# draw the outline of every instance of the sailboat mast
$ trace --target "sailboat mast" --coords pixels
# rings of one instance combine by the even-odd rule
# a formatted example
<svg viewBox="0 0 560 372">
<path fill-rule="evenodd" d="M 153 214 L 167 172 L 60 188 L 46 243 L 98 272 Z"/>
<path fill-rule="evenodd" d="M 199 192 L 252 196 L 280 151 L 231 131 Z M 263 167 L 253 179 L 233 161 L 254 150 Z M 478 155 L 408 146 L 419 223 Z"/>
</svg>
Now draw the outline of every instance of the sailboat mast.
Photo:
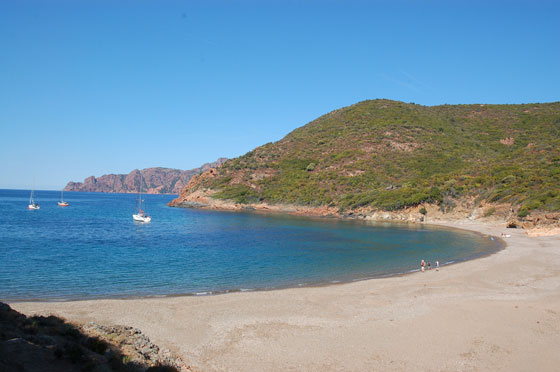
<svg viewBox="0 0 560 372">
<path fill-rule="evenodd" d="M 138 187 L 137 188 L 137 196 L 135 208 L 135 213 L 139 213 L 141 209 L 141 172 L 140 174 L 140 183 Z"/>
<path fill-rule="evenodd" d="M 140 172 L 140 178 L 138 192 L 138 212 L 139 214 L 142 206 L 142 177 Z"/>
<path fill-rule="evenodd" d="M 33 197 L 35 184 L 35 180 L 34 178 L 33 183 L 32 189 L 31 191 L 29 204 L 33 204 Z"/>
</svg>

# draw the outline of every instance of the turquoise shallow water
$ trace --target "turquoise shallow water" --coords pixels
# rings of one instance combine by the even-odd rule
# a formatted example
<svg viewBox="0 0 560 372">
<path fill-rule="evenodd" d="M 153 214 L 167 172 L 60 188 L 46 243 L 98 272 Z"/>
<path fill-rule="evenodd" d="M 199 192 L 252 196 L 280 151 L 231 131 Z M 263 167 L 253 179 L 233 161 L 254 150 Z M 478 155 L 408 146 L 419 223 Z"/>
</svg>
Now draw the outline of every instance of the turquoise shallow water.
<svg viewBox="0 0 560 372">
<path fill-rule="evenodd" d="M 153 219 L 151 224 L 134 223 L 132 217 L 136 194 L 64 193 L 70 207 L 57 207 L 60 192 L 40 191 L 36 193 L 41 209 L 37 211 L 26 210 L 30 191 L 0 190 L 0 300 L 67 300 L 71 299 L 218 293 L 230 291 L 265 289 L 339 282 L 396 274 L 417 270 L 421 259 L 448 263 L 472 258 L 499 250 L 499 242 L 471 232 L 418 225 L 370 224 L 364 222 L 231 212 L 218 212 L 167 207 L 166 203 L 175 197 L 167 195 L 145 195 L 146 206 Z"/>
</svg>

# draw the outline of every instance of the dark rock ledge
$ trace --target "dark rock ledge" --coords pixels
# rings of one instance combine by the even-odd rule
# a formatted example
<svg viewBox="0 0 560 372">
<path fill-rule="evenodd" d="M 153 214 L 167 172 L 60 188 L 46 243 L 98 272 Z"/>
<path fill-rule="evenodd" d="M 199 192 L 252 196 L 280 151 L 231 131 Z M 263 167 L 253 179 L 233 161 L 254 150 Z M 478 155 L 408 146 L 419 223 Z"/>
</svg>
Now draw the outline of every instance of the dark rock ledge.
<svg viewBox="0 0 560 372">
<path fill-rule="evenodd" d="M 56 316 L 34 316 L 28 317 L 12 309 L 6 304 L 0 302 L 0 371 L 18 371 L 41 372 L 45 371 L 66 372 L 80 371 L 103 372 L 115 371 L 124 372 L 154 372 L 195 371 L 191 367 L 185 364 L 183 360 L 169 350 L 161 348 L 154 344 L 140 330 L 125 326 L 107 326 L 91 323 L 84 326 L 70 323 Z"/>
</svg>

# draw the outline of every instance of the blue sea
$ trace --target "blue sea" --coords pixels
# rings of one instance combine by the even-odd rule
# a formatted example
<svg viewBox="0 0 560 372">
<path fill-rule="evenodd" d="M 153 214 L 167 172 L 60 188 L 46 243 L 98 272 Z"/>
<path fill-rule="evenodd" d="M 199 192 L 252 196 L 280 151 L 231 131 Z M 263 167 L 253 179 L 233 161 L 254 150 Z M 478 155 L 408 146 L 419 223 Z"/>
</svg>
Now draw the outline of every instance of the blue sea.
<svg viewBox="0 0 560 372">
<path fill-rule="evenodd" d="M 416 224 L 383 224 L 352 220 L 325 219 L 243 212 L 222 212 L 166 207 L 175 195 L 144 195 L 147 212 L 153 217 L 150 224 L 132 222 L 136 194 L 115 194 L 68 192 L 63 196 L 70 206 L 58 207 L 60 193 L 53 191 L 36 191 L 36 198 L 42 207 L 39 211 L 27 210 L 30 191 L 18 190 L 0 190 L 0 301 L 37 300 L 54 300 L 177 295 L 193 295 L 327 284 L 405 273 L 418 270 L 421 259 L 445 264 L 473 258 L 496 251 L 501 248 L 499 241 L 475 233 Z"/>
</svg>

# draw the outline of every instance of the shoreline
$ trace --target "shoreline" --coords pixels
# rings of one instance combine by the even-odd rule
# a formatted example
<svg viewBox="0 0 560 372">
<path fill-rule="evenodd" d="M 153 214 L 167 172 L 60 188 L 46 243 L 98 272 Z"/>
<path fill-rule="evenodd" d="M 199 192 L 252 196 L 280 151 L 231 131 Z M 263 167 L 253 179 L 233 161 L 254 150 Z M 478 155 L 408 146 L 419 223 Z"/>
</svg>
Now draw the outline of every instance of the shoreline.
<svg viewBox="0 0 560 372">
<path fill-rule="evenodd" d="M 201 371 L 294 370 L 317 371 L 411 370 L 432 371 L 524 371 L 529 370 L 554 371 L 560 363 L 560 301 L 560 236 L 529 237 L 521 229 L 508 229 L 512 236 L 506 240 L 506 248 L 487 256 L 423 272 L 326 286 L 229 293 L 218 296 L 188 296 L 142 299 L 96 300 L 61 302 L 25 302 L 9 303 L 13 308 L 26 314 L 56 314 L 75 322 L 129 325 L 141 329 L 152 341 L 177 353 L 190 365 Z M 498 237 L 505 227 L 472 221 L 437 223 L 442 226 L 460 228 Z"/>
<path fill-rule="evenodd" d="M 201 292 L 173 293 L 169 294 L 133 295 L 126 296 L 120 295 L 92 297 L 44 298 L 26 298 L 18 299 L 16 298 L 0 299 L 1 301 L 12 304 L 33 302 L 31 303 L 61 303 L 81 301 L 114 300 L 133 300 L 187 297 L 214 296 L 226 295 L 232 293 L 257 292 L 264 292 L 296 288 L 318 288 L 364 281 L 373 280 L 411 275 L 421 271 L 420 269 L 413 269 L 406 271 L 392 272 L 375 274 L 365 277 L 355 277 L 344 280 L 331 279 L 319 282 L 308 282 L 274 287 L 240 288 L 235 288 L 223 290 L 212 290 L 208 289 Z M 495 254 L 505 249 L 508 245 L 502 238 L 467 229 L 427 222 L 421 224 L 432 227 L 463 231 L 478 235 L 485 238 L 489 236 L 495 239 L 499 245 L 489 251 L 482 253 L 474 254 L 468 257 L 454 260 L 449 262 L 440 263 L 440 267 L 446 267 L 484 258 Z M 343 221 L 360 221 L 366 223 L 380 224 L 384 223 L 400 225 L 410 225 L 416 223 L 399 221 L 366 221 L 358 218 L 314 216 L 302 216 L 298 215 L 297 217 L 306 218 L 315 218 L 319 219 L 334 218 Z M 226 212 L 238 213 L 244 211 L 234 211 L 230 210 Z M 245 211 L 249 213 L 253 213 L 252 211 Z M 281 215 L 283 213 L 279 212 L 277 214 Z M 266 215 L 266 212 L 260 212 Z"/>
<path fill-rule="evenodd" d="M 364 207 L 349 210 L 343 213 L 338 207 L 320 206 L 309 206 L 290 204 L 269 204 L 265 202 L 245 204 L 236 203 L 228 200 L 215 199 L 211 196 L 216 192 L 209 190 L 203 191 L 199 190 L 187 195 L 181 193 L 179 197 L 166 204 L 174 208 L 196 209 L 209 211 L 232 212 L 238 212 L 275 215 L 284 215 L 345 220 L 357 220 L 399 223 L 412 223 L 444 225 L 451 223 L 459 223 L 466 220 L 489 224 L 501 223 L 512 228 L 521 228 L 530 236 L 551 236 L 560 235 L 560 213 L 549 213 L 543 212 L 520 219 L 511 206 L 502 204 L 492 204 L 475 206 L 471 205 L 462 205 L 457 207 L 454 212 L 443 212 L 436 204 L 424 204 L 395 211 L 386 211 Z M 500 210 L 499 214 L 495 210 Z"/>
</svg>

